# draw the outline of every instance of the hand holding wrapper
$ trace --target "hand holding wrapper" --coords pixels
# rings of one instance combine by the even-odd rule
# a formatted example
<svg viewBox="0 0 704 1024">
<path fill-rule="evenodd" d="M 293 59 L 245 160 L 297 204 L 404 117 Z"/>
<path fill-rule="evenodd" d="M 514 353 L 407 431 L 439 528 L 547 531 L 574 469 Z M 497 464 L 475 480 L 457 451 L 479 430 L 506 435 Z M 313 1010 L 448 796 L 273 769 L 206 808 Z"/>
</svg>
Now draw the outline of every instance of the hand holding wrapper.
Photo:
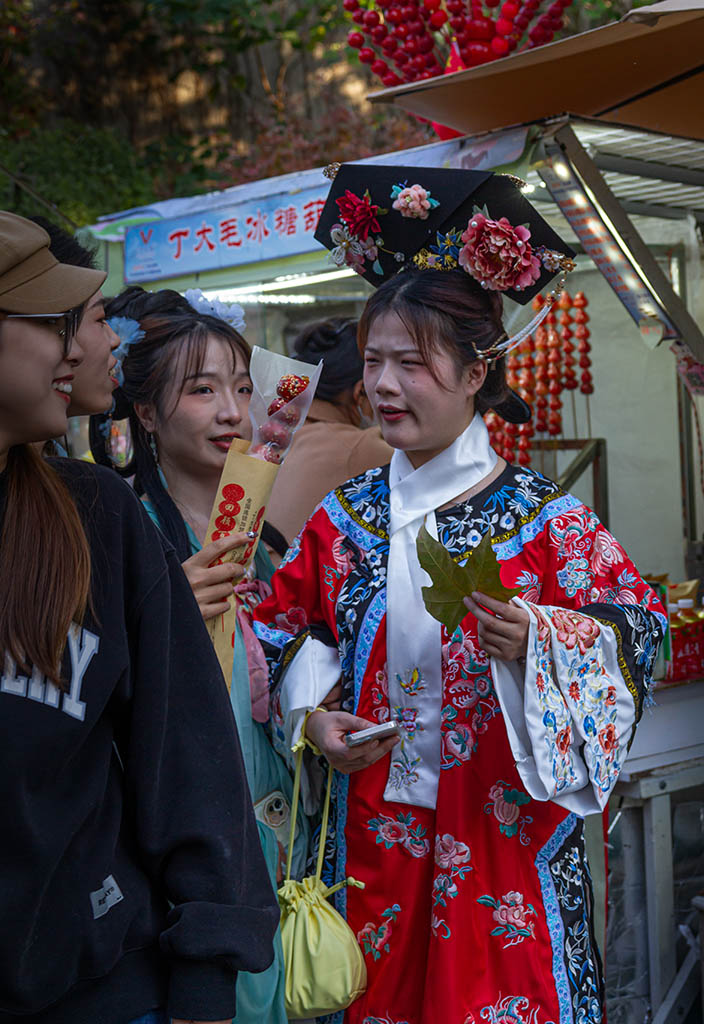
<svg viewBox="0 0 704 1024">
<path fill-rule="evenodd" d="M 207 531 L 206 543 L 236 532 L 251 533 L 251 540 L 246 546 L 229 551 L 220 561 L 229 560 L 243 564 L 247 569 L 252 563 L 263 525 L 266 506 L 280 465 L 283 461 L 296 431 L 304 421 L 311 404 L 322 368 L 322 362 L 316 367 L 255 346 L 250 366 L 253 389 L 249 412 L 253 428 L 253 443 L 236 438 L 230 447 L 220 480 Z M 227 612 L 209 621 L 208 627 L 229 690 L 231 684 L 236 618 L 236 597 Z"/>
</svg>

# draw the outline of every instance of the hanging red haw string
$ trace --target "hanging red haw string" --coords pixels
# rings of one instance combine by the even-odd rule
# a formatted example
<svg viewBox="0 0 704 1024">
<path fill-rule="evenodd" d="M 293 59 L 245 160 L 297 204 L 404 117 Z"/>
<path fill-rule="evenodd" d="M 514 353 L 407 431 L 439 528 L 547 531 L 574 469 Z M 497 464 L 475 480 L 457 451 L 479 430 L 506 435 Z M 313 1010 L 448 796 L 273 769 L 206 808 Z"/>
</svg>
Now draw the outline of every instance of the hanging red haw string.
<svg viewBox="0 0 704 1024">
<path fill-rule="evenodd" d="M 535 422 L 535 428 L 538 433 L 545 434 L 548 429 L 548 400 L 549 392 L 548 363 L 548 335 L 547 328 L 542 325 L 535 332 L 534 336 L 535 344 L 535 393 L 536 397 L 535 402 L 536 413 Z M 542 295 L 533 300 L 533 307 L 537 312 L 545 304 Z"/>
<path fill-rule="evenodd" d="M 560 396 L 562 391 L 562 363 L 561 340 L 553 322 L 549 326 L 547 330 L 548 366 L 549 398 L 548 434 L 554 437 L 562 433 L 562 401 Z M 547 321 L 556 320 L 555 314 L 551 312 L 546 319 Z"/>
<path fill-rule="evenodd" d="M 582 370 L 580 390 L 583 395 L 592 395 L 593 387 L 592 375 L 590 371 L 591 365 L 590 353 L 592 348 L 589 341 L 590 332 L 586 325 L 589 321 L 589 315 L 585 312 L 588 301 L 581 291 L 574 297 L 574 304 L 576 311 L 573 321 L 577 324 L 575 335 L 578 340 L 579 365 Z"/>
<path fill-rule="evenodd" d="M 515 462 L 516 454 L 516 446 L 518 438 L 518 425 L 513 423 L 506 422 L 503 429 L 504 433 L 504 441 L 503 448 L 501 453 L 504 459 L 509 463 Z M 509 355 L 506 361 L 506 375 L 508 386 L 515 391 L 519 390 L 519 380 L 520 360 L 518 354 L 514 352 Z"/>
<path fill-rule="evenodd" d="M 574 393 L 578 386 L 574 356 L 575 346 L 572 341 L 573 335 L 572 325 L 573 319 L 570 312 L 573 300 L 567 291 L 563 291 L 558 301 L 558 306 L 561 311 L 559 316 L 560 334 L 562 341 L 562 388 L 570 393 L 574 436 L 578 436 L 576 407 Z"/>
<path fill-rule="evenodd" d="M 386 87 L 435 77 L 448 71 L 469 68 L 504 57 L 518 48 L 534 47 L 550 42 L 563 25 L 565 11 L 573 0 L 554 0 L 544 12 L 537 17 L 541 0 L 436 0 L 341 0 L 356 27 L 348 36 L 348 44 L 357 51 L 360 62 L 367 65 Z"/>
<path fill-rule="evenodd" d="M 589 341 L 590 331 L 586 325 L 590 318 L 586 311 L 588 300 L 582 291 L 575 296 L 573 304 L 576 310 L 574 315 L 575 329 L 575 336 L 578 340 L 579 366 L 582 371 L 580 381 L 580 392 L 585 396 L 586 404 L 588 435 L 592 437 L 590 402 L 590 397 L 594 390 L 590 356 L 591 346 Z"/>
<path fill-rule="evenodd" d="M 521 360 L 521 366 L 518 376 L 518 391 L 521 396 L 534 411 L 535 391 L 534 361 L 535 343 L 533 337 L 529 336 L 521 344 L 518 350 Z M 531 461 L 530 449 L 532 439 L 535 433 L 535 427 L 532 419 L 528 422 L 518 426 L 518 463 L 522 466 L 529 466 Z"/>
<path fill-rule="evenodd" d="M 509 424 L 492 412 L 484 416 L 492 446 L 506 461 L 525 466 L 531 465 L 531 449 L 536 433 L 554 438 L 563 433 L 563 390 L 570 393 L 573 414 L 574 436 L 578 437 L 575 395 L 577 388 L 585 395 L 589 435 L 591 431 L 589 397 L 593 392 L 588 328 L 587 299 L 581 291 L 573 298 L 564 290 L 541 326 L 506 358 L 507 384 L 529 404 L 533 415 L 529 422 L 519 425 Z M 545 299 L 539 295 L 533 300 L 532 309 L 537 312 L 545 305 Z M 582 372 L 581 385 L 577 378 L 575 351 L 579 352 L 579 365 Z M 579 339 L 576 347 L 574 338 Z"/>
</svg>

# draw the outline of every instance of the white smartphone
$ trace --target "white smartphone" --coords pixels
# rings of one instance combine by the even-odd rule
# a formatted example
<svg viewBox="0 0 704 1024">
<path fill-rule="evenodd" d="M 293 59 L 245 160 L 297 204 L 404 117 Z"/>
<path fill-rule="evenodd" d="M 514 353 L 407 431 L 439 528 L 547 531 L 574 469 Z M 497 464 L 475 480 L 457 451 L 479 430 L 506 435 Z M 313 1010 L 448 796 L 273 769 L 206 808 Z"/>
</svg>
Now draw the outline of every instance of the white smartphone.
<svg viewBox="0 0 704 1024">
<path fill-rule="evenodd" d="M 350 747 L 358 746 L 372 740 L 382 740 L 394 736 L 400 736 L 400 730 L 397 721 L 390 721 L 373 726 L 366 729 L 346 734 L 344 738 L 346 743 Z"/>
</svg>

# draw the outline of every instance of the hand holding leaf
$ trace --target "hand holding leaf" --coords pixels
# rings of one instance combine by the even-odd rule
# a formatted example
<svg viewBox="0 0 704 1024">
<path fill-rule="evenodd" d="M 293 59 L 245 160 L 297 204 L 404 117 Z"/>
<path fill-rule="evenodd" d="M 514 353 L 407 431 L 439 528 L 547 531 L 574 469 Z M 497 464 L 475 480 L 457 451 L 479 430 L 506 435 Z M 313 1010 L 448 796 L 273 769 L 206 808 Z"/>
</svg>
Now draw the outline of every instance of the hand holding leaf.
<svg viewBox="0 0 704 1024">
<path fill-rule="evenodd" d="M 476 591 L 506 604 L 520 592 L 519 588 L 504 588 L 500 578 L 500 567 L 493 550 L 489 533 L 485 535 L 478 546 L 471 552 L 464 567 L 457 565 L 443 545 L 430 536 L 426 528 L 422 526 L 416 542 L 419 563 L 431 578 L 432 586 L 422 588 L 424 603 L 429 614 L 444 625 L 450 635 L 456 630 L 467 612 L 463 599 Z"/>
</svg>

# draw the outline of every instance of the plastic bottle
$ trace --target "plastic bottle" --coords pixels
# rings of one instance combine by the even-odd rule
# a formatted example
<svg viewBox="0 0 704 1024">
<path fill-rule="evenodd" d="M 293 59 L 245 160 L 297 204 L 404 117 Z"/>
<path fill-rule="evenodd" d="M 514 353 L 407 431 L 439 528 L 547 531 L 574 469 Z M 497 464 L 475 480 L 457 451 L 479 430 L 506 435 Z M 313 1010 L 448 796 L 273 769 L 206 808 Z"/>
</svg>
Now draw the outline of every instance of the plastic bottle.
<svg viewBox="0 0 704 1024">
<path fill-rule="evenodd" d="M 702 631 L 702 621 L 695 610 L 693 598 L 678 600 L 678 618 L 681 622 L 683 673 L 682 679 L 696 679 L 700 677 L 702 672 Z"/>
<path fill-rule="evenodd" d="M 671 643 L 671 659 L 667 667 L 666 682 L 675 682 L 686 678 L 686 666 L 684 654 L 685 639 L 683 633 L 683 629 L 686 624 L 680 615 L 678 602 L 668 604 L 669 623 Z"/>
<path fill-rule="evenodd" d="M 700 647 L 701 657 L 697 677 L 700 678 L 704 677 L 704 607 L 700 606 L 694 607 L 694 612 L 697 618 L 700 641 Z"/>
<path fill-rule="evenodd" d="M 677 601 L 677 608 L 680 615 L 685 621 L 693 622 L 697 621 L 698 617 L 694 605 L 694 600 L 690 598 L 686 599 L 681 599 Z"/>
</svg>

